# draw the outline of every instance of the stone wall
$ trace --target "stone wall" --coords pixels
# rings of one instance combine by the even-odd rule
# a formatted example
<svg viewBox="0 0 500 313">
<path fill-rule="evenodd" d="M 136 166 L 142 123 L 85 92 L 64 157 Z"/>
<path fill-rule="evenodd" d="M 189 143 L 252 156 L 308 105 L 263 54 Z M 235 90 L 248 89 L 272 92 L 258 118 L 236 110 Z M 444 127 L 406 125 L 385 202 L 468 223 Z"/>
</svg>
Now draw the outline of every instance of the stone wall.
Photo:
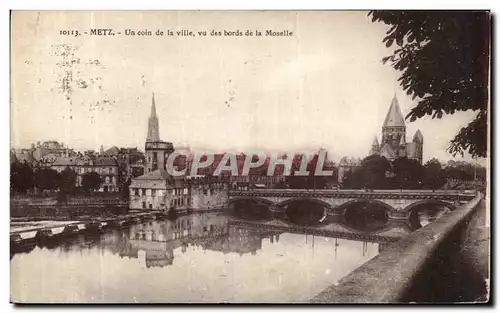
<svg viewBox="0 0 500 313">
<path fill-rule="evenodd" d="M 96 194 L 90 197 L 88 196 L 75 196 L 62 200 L 55 197 L 33 197 L 27 196 L 21 197 L 17 196 L 10 199 L 10 212 L 11 218 L 20 218 L 24 217 L 29 218 L 72 218 L 85 215 L 96 216 L 106 216 L 126 213 L 128 209 L 128 202 L 122 200 L 118 194 Z"/>
<path fill-rule="evenodd" d="M 190 208 L 194 211 L 201 210 L 220 209 L 226 206 L 228 202 L 228 193 L 227 186 L 223 185 L 221 187 L 217 187 L 199 186 L 193 187 L 191 190 Z"/>
<path fill-rule="evenodd" d="M 479 243 L 470 240 L 471 229 L 485 223 L 477 222 L 481 211 L 486 205 L 480 193 L 473 200 L 434 222 L 416 231 L 385 248 L 383 252 L 313 298 L 311 303 L 372 303 L 431 302 L 457 302 L 484 301 L 485 279 L 473 273 L 478 267 L 468 268 L 469 272 L 465 273 L 463 268 L 465 259 L 462 252 L 467 245 L 481 257 L 475 258 L 483 264 L 488 261 L 488 253 L 484 252 L 484 244 L 489 245 L 489 238 Z"/>
</svg>

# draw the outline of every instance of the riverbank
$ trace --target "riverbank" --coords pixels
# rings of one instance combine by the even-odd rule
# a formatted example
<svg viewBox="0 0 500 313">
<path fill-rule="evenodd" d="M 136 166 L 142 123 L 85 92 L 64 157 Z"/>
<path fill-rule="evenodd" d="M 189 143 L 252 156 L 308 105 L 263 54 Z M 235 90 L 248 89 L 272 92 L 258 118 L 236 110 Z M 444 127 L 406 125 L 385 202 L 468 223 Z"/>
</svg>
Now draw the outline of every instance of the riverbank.
<svg viewBox="0 0 500 313">
<path fill-rule="evenodd" d="M 391 245 L 382 253 L 310 300 L 313 303 L 430 303 L 485 302 L 488 298 L 485 276 L 481 277 L 478 272 L 488 273 L 489 249 L 489 236 L 483 236 L 490 231 L 484 222 L 486 204 L 479 193 L 475 199 L 461 207 Z M 468 261 L 476 260 L 476 264 Z M 464 253 L 468 249 L 470 253 Z"/>
</svg>

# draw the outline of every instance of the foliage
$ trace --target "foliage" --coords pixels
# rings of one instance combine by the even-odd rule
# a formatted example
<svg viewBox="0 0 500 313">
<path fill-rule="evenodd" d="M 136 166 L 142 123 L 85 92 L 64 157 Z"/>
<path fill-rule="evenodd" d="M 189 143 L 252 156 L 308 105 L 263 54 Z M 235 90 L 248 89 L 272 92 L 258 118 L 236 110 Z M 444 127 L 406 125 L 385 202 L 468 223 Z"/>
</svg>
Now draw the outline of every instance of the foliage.
<svg viewBox="0 0 500 313">
<path fill-rule="evenodd" d="M 453 114 L 457 111 L 474 111 L 479 113 L 470 124 L 462 128 L 452 141 L 448 151 L 454 155 L 467 152 L 476 157 L 487 157 L 487 110 L 489 94 L 488 86 L 489 82 L 490 26 L 490 16 L 487 12 L 445 11 L 371 11 L 372 22 L 382 22 L 390 26 L 383 41 L 387 47 L 397 46 L 392 55 L 383 58 L 383 63 L 390 62 L 393 68 L 402 72 L 399 82 L 407 94 L 419 99 L 418 103 L 406 117 L 413 121 L 426 115 L 441 119 L 444 114 Z"/>
<path fill-rule="evenodd" d="M 364 174 L 362 169 L 360 168 L 355 168 L 350 170 L 345 174 L 341 183 L 341 188 L 344 189 L 361 189 L 365 188 L 364 179 Z"/>
<path fill-rule="evenodd" d="M 85 192 L 88 192 L 97 190 L 101 187 L 102 180 L 99 174 L 95 172 L 87 172 L 82 175 L 82 187 Z"/>
<path fill-rule="evenodd" d="M 441 188 L 445 185 L 447 180 L 445 171 L 443 170 L 440 161 L 435 158 L 428 160 L 424 166 L 425 168 L 424 186 L 428 188 L 433 190 Z"/>
<path fill-rule="evenodd" d="M 75 188 L 76 178 L 76 174 L 71 168 L 67 167 L 66 167 L 64 171 L 62 171 L 59 175 L 59 187 L 61 194 L 65 195 L 66 194 L 71 194 L 74 192 Z"/>
<path fill-rule="evenodd" d="M 362 161 L 360 166 L 350 170 L 344 177 L 342 184 L 342 189 L 430 189 L 435 190 L 444 187 L 450 179 L 462 181 L 471 181 L 475 179 L 484 180 L 486 173 L 486 169 L 482 167 L 465 162 L 456 162 L 450 161 L 444 168 L 440 161 L 434 158 L 422 165 L 415 160 L 404 158 L 400 158 L 395 160 L 391 163 L 383 157 L 377 156 L 371 156 L 366 158 Z"/>
<path fill-rule="evenodd" d="M 33 187 L 34 183 L 33 175 L 33 171 L 29 164 L 25 162 L 21 163 L 16 161 L 11 164 L 10 174 L 10 178 L 11 190 L 14 192 L 25 193 Z"/>
<path fill-rule="evenodd" d="M 41 190 L 55 190 L 58 188 L 59 174 L 56 170 L 48 168 L 43 168 L 36 170 L 34 177 L 34 182 L 35 186 L 39 188 Z"/>
<path fill-rule="evenodd" d="M 130 177 L 125 181 L 126 182 L 122 184 L 120 193 L 122 198 L 125 199 L 129 199 L 130 193 L 129 188 L 131 184 L 131 179 Z"/>
<path fill-rule="evenodd" d="M 361 162 L 362 176 L 364 183 L 364 187 L 371 189 L 388 189 L 390 184 L 387 178 L 387 173 L 391 171 L 391 164 L 385 157 L 377 155 L 372 155 L 367 157 Z"/>
<path fill-rule="evenodd" d="M 315 173 L 319 156 L 318 154 L 315 154 L 308 163 L 306 169 L 310 174 L 307 176 L 295 176 L 295 172 L 299 171 L 301 160 L 306 155 L 295 155 L 290 176 L 287 176 L 286 181 L 290 189 L 324 189 L 329 187 L 337 182 L 337 177 L 338 173 L 336 168 L 330 165 L 325 164 L 323 170 L 326 171 L 333 171 L 333 175 L 329 176 L 315 176 Z"/>
<path fill-rule="evenodd" d="M 424 187 L 425 174 L 425 170 L 423 166 L 417 161 L 412 159 L 402 158 L 398 158 L 392 162 L 393 166 L 394 176 L 391 182 L 392 186 L 398 189 L 420 189 Z"/>
</svg>

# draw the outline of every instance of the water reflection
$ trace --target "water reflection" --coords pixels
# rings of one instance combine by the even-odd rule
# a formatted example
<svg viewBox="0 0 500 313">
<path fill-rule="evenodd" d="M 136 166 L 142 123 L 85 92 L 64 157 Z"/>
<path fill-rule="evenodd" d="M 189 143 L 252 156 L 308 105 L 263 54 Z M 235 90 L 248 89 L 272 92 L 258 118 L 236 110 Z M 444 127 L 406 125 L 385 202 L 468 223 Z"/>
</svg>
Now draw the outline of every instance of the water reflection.
<svg viewBox="0 0 500 313">
<path fill-rule="evenodd" d="M 123 235 L 119 253 L 121 257 L 139 258 L 139 251 L 143 251 L 144 261 L 147 267 L 172 265 L 174 260 L 174 250 L 180 248 L 181 253 L 185 254 L 189 250 L 205 250 L 218 251 L 224 253 L 250 254 L 255 255 L 257 251 L 261 249 L 263 239 L 269 239 L 270 243 L 279 242 L 279 235 L 283 232 L 269 231 L 264 231 L 256 229 L 240 228 L 228 225 L 228 217 L 220 214 L 195 215 L 183 216 L 174 221 L 160 222 L 138 225 L 131 227 L 127 235 Z M 109 242 L 114 246 L 115 242 Z"/>
<path fill-rule="evenodd" d="M 375 231 L 382 228 L 386 225 L 388 221 L 388 217 L 387 208 L 381 205 L 372 203 L 357 203 L 346 207 L 345 212 L 345 220 L 347 224 L 358 230 L 363 231 Z"/>
<path fill-rule="evenodd" d="M 287 220 L 297 225 L 309 226 L 313 226 L 318 225 L 324 220 L 323 217 L 325 216 L 326 212 L 324 205 L 307 200 L 295 200 L 288 204 L 286 207 L 285 215 Z"/>
<path fill-rule="evenodd" d="M 285 302 L 306 301 L 375 256 L 395 236 L 361 237 L 338 223 L 317 228 L 317 232 L 295 229 L 277 220 L 262 222 L 249 222 L 220 213 L 181 216 L 174 221 L 154 221 L 118 230 L 113 230 L 97 236 L 79 235 L 54 247 L 38 246 L 26 253 L 15 254 L 11 259 L 12 295 L 13 300 L 39 302 L 53 301 L 62 302 L 221 302 Z"/>
</svg>

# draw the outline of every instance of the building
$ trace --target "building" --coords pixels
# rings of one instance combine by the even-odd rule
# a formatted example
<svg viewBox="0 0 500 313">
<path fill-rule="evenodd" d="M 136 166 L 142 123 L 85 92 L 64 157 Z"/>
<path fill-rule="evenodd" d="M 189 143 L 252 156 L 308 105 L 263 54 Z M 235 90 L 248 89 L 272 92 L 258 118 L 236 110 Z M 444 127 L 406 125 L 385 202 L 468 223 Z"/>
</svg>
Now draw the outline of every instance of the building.
<svg viewBox="0 0 500 313">
<path fill-rule="evenodd" d="M 14 154 L 15 160 L 16 161 L 20 163 L 27 163 L 32 169 L 36 168 L 39 164 L 38 160 L 34 157 L 33 153 L 27 149 L 23 149 L 13 153 L 12 151 L 10 152 Z"/>
<path fill-rule="evenodd" d="M 169 175 L 165 169 L 158 169 L 133 179 L 129 187 L 130 195 L 130 201 L 129 208 L 133 210 L 168 210 L 172 208 L 186 208 L 189 204 L 189 196 L 187 183 L 185 181 L 184 177 L 174 177 Z"/>
<path fill-rule="evenodd" d="M 172 143 L 160 140 L 159 133 L 159 123 L 156 113 L 154 94 L 153 98 L 151 112 L 148 123 L 148 129 L 146 141 L 146 152 L 145 167 L 146 171 L 143 175 L 133 178 L 129 187 L 130 201 L 129 208 L 132 210 L 156 210 L 185 209 L 189 208 L 194 210 L 213 209 L 223 206 L 227 200 L 227 186 L 221 182 L 219 178 L 205 177 L 190 177 L 189 172 L 193 158 L 181 158 L 177 167 L 188 167 L 186 175 L 180 176 L 171 176 L 166 168 L 166 161 L 169 155 L 174 151 Z M 182 148 L 184 153 L 190 152 L 186 148 Z M 207 174 L 211 173 L 212 168 L 209 168 Z"/>
<path fill-rule="evenodd" d="M 125 184 L 129 179 L 134 178 L 140 176 L 144 174 L 144 168 L 145 164 L 144 161 L 145 157 L 143 153 L 139 151 L 136 147 L 132 148 L 119 148 L 114 146 L 102 152 L 101 155 L 107 157 L 111 157 L 117 160 L 118 165 L 119 169 L 120 183 Z"/>
<path fill-rule="evenodd" d="M 153 92 L 151 112 L 148 122 L 148 128 L 145 146 L 146 150 L 144 167 L 145 171 L 143 175 L 132 178 L 129 188 L 130 199 L 129 208 L 132 210 L 168 210 L 172 208 L 186 208 L 189 204 L 189 197 L 185 177 L 175 177 L 170 175 L 166 169 L 166 161 L 168 157 L 173 151 L 173 143 L 161 141 L 159 133 L 159 122 L 156 113 L 155 101 Z M 132 171 L 140 160 L 134 160 L 136 161 L 131 167 Z"/>
<path fill-rule="evenodd" d="M 34 143 L 31 148 L 33 155 L 37 160 L 44 159 L 48 157 L 53 159 L 53 157 L 67 157 L 75 155 L 75 151 L 65 146 L 64 143 L 60 143 L 56 141 L 46 141 L 42 143 L 38 142 L 35 147 Z"/>
<path fill-rule="evenodd" d="M 146 165 L 145 172 L 148 173 L 154 171 L 158 169 L 166 169 L 166 161 L 168 157 L 174 150 L 172 142 L 167 142 L 160 140 L 159 125 L 159 121 L 156 112 L 154 93 L 153 92 L 152 100 L 151 113 L 148 122 L 148 128 L 147 137 L 145 145 L 146 161 Z"/>
<path fill-rule="evenodd" d="M 51 168 L 60 173 L 64 171 L 67 167 L 72 170 L 77 174 L 76 185 L 78 187 L 82 186 L 83 175 L 86 173 L 94 172 L 100 175 L 101 179 L 101 185 L 99 191 L 104 192 L 119 192 L 119 173 L 117 161 L 111 157 L 98 157 L 94 159 L 89 157 L 59 157 L 52 163 Z"/>
<path fill-rule="evenodd" d="M 406 127 L 403 115 L 400 108 L 397 98 L 394 96 L 382 127 L 382 136 L 380 144 L 377 137 L 375 137 L 370 150 L 370 155 L 375 155 L 375 154 L 383 156 L 390 161 L 404 157 L 416 160 L 421 164 L 423 160 L 423 136 L 419 129 L 417 130 L 413 137 L 411 142 L 406 142 Z"/>
<path fill-rule="evenodd" d="M 60 143 L 56 141 L 46 141 L 42 143 L 38 142 L 36 145 L 32 143 L 30 148 L 16 149 L 14 152 L 19 162 L 23 163 L 27 163 L 33 168 L 47 167 L 51 167 L 52 163 L 59 157 L 66 157 L 75 156 L 76 154 L 74 150 L 64 146 L 64 143 Z"/>
</svg>

